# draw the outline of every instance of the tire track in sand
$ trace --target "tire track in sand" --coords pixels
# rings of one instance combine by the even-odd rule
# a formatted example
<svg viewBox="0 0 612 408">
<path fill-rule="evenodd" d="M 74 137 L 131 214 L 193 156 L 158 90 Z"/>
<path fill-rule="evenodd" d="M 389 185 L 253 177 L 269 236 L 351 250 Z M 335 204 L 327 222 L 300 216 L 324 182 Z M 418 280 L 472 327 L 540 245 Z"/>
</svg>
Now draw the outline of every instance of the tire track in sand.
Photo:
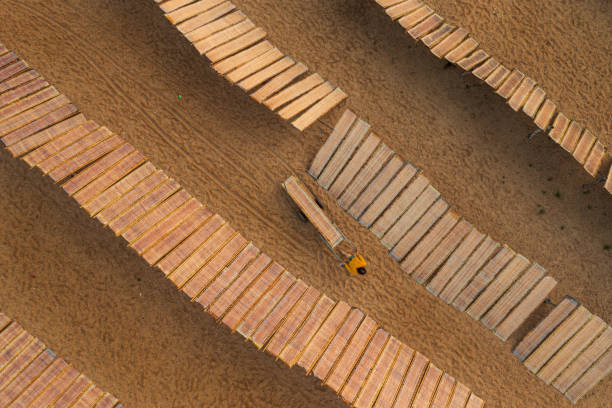
<svg viewBox="0 0 612 408">
<path fill-rule="evenodd" d="M 133 102 L 118 84 L 101 70 L 87 53 L 75 48 L 85 61 L 96 70 L 109 87 L 149 122 L 148 127 L 159 136 L 164 143 L 183 156 L 196 168 L 205 174 L 210 173 L 190 156 L 186 153 L 186 149 L 173 139 L 166 136 L 162 128 L 155 119 L 137 104 Z M 210 180 L 222 190 L 234 197 L 244 209 L 253 215 L 265 225 L 285 237 L 285 240 L 299 246 L 299 242 L 260 214 L 264 211 L 259 211 L 238 193 L 228 188 L 213 176 L 207 175 Z M 15 5 L 20 6 L 38 17 L 42 23 L 47 25 L 67 34 L 70 39 L 79 43 L 82 48 L 92 50 L 94 55 L 105 55 L 100 50 L 84 41 L 76 34 L 62 25 L 52 20 L 42 13 L 26 4 L 8 0 Z M 182 124 L 196 132 L 212 134 L 211 132 L 200 130 L 175 109 L 169 108 L 180 120 Z M 229 166 L 237 170 L 247 178 L 256 181 L 240 167 L 236 166 L 234 162 L 227 160 L 223 154 L 219 154 Z M 213 150 L 221 152 L 219 146 L 204 138 L 205 143 Z M 276 157 L 283 166 L 294 172 L 288 164 L 271 151 L 266 149 Z M 122 71 L 122 73 L 137 85 L 141 85 L 141 89 L 146 89 L 141 83 Z M 111 65 L 120 70 L 118 66 L 111 60 Z M 236 155 L 245 157 L 233 149 Z M 271 181 L 276 183 L 276 179 Z"/>
</svg>

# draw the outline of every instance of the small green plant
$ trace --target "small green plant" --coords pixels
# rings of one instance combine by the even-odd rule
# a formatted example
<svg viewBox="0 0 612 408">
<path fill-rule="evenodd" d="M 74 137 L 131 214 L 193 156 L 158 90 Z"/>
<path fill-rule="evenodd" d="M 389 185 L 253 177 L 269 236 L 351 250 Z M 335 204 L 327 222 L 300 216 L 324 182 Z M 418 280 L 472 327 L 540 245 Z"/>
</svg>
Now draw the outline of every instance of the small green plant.
<svg viewBox="0 0 612 408">
<path fill-rule="evenodd" d="M 561 199 L 562 196 L 561 195 L 560 191 L 558 191 L 554 193 L 554 196 L 559 199 Z"/>
<path fill-rule="evenodd" d="M 545 214 L 545 208 L 544 210 L 543 208 L 539 210 L 538 214 L 540 215 Z"/>
<path fill-rule="evenodd" d="M 564 230 L 565 228 L 564 224 L 563 226 L 562 224 L 560 227 L 561 230 Z"/>
<path fill-rule="evenodd" d="M 605 251 L 610 251 L 608 250 L 612 249 L 612 247 L 609 245 L 604 245 L 603 248 Z"/>
</svg>

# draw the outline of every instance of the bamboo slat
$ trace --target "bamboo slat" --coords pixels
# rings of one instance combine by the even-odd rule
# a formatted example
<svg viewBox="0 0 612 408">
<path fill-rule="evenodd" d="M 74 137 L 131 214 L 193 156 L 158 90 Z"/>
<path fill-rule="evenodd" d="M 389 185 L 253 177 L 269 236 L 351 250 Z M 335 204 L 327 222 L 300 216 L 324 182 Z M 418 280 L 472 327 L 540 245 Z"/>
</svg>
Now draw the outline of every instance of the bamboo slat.
<svg viewBox="0 0 612 408">
<path fill-rule="evenodd" d="M 566 397 L 573 403 L 575 403 L 591 389 L 595 386 L 607 375 L 612 371 L 612 350 L 608 350 L 606 354 L 592 366 L 585 373 L 581 378 L 577 380 L 565 394 Z"/>
<path fill-rule="evenodd" d="M 90 183 L 77 192 L 73 194 L 73 198 L 82 206 L 98 196 L 112 186 L 121 180 L 143 164 L 146 159 L 140 152 L 133 150 L 117 162 L 110 168 Z M 126 149 L 132 146 L 125 143 Z"/>
<path fill-rule="evenodd" d="M 473 318 L 478 320 L 493 306 L 504 293 L 514 282 L 529 266 L 530 262 L 526 258 L 519 254 L 504 268 L 470 306 L 466 312 Z"/>
<path fill-rule="evenodd" d="M 283 105 L 287 104 L 302 96 L 316 87 L 324 83 L 323 78 L 318 74 L 315 73 L 287 87 L 265 101 L 264 105 L 270 109 L 275 110 L 279 108 Z"/>
<path fill-rule="evenodd" d="M 431 251 L 429 255 L 415 270 L 412 276 L 418 283 L 423 284 L 430 278 L 467 235 L 474 228 L 471 224 L 464 220 L 457 222 L 457 224 L 440 243 L 436 248 Z"/>
<path fill-rule="evenodd" d="M 351 309 L 350 305 L 340 300 L 308 344 L 307 345 L 297 363 L 309 373 L 317 361 L 338 331 L 348 315 Z"/>
<path fill-rule="evenodd" d="M 28 70 L 28 64 L 21 60 L 10 65 L 0 69 L 0 92 L 4 92 L 12 89 L 40 76 L 35 70 Z"/>
<path fill-rule="evenodd" d="M 399 3 L 386 8 L 385 12 L 391 19 L 395 20 L 406 15 L 423 6 L 423 2 L 420 0 L 409 0 L 405 1 L 398 1 L 395 3 Z"/>
<path fill-rule="evenodd" d="M 576 310 L 555 329 L 527 358 L 524 362 L 525 366 L 533 373 L 537 373 L 554 354 L 591 318 L 591 314 L 584 306 L 579 306 Z"/>
<path fill-rule="evenodd" d="M 401 263 L 400 265 L 403 271 L 411 275 L 416 269 L 431 253 L 438 245 L 456 225 L 459 221 L 459 216 L 455 214 L 452 210 L 449 210 L 440 220 L 414 248 L 408 254 Z"/>
<path fill-rule="evenodd" d="M 269 67 L 285 56 L 278 48 L 274 48 L 257 57 L 227 74 L 226 77 L 230 82 L 235 83 L 262 71 L 264 68 Z M 274 73 L 269 76 L 264 76 L 262 80 L 255 82 L 258 84 L 274 76 Z"/>
<path fill-rule="evenodd" d="M 251 338 L 254 344 L 260 349 L 264 346 L 267 341 L 275 334 L 281 324 L 284 323 L 285 319 L 291 312 L 298 303 L 308 288 L 308 285 L 301 280 L 298 279 L 296 283 L 291 287 L 283 297 L 276 305 L 264 320 L 254 332 Z"/>
<path fill-rule="evenodd" d="M 168 12 L 166 15 L 169 21 L 176 25 L 177 24 L 188 19 L 196 16 L 202 13 L 223 2 L 223 0 L 203 0 L 197 1 L 187 5 L 183 5 L 188 3 L 184 0 L 176 0 L 180 6 L 172 11 Z M 174 8 L 177 5 L 173 5 Z"/>
<path fill-rule="evenodd" d="M 259 250 L 250 242 L 231 263 L 215 278 L 197 298 L 197 301 L 206 311 L 210 306 L 236 279 L 242 271 L 248 268 L 254 261 L 259 253 Z"/>
<path fill-rule="evenodd" d="M 366 162 L 370 157 L 380 142 L 380 138 L 374 134 L 370 134 L 365 139 L 361 145 L 357 149 L 355 153 L 351 158 L 332 184 L 329 189 L 330 194 L 337 198 L 341 195 L 360 169 L 364 166 Z"/>
<path fill-rule="evenodd" d="M 181 289 L 192 299 L 197 297 L 221 272 L 225 268 L 235 259 L 248 244 L 247 240 L 241 234 L 235 234 L 221 249 L 217 250 L 217 253 L 211 258 L 209 262 L 195 273 L 192 277 Z"/>
<path fill-rule="evenodd" d="M 60 358 L 55 358 L 40 375 L 22 389 L 18 397 L 11 402 L 10 406 L 15 407 L 26 407 L 30 405 L 43 390 L 45 390 L 48 385 L 68 366 L 65 361 Z M 6 389 L 0 392 L 0 401 L 1 399 Z"/>
<path fill-rule="evenodd" d="M 230 284 L 229 280 L 226 280 L 227 289 L 209 306 L 209 313 L 216 319 L 221 319 L 242 296 L 247 288 L 261 276 L 263 272 L 268 270 L 271 260 L 266 254 L 260 254 L 260 256 L 251 263 L 249 267 L 245 268 L 234 281 Z M 274 268 L 273 271 L 280 273 L 280 268 Z M 238 318 L 242 317 L 241 314 Z"/>
<path fill-rule="evenodd" d="M 421 40 L 429 49 L 435 46 L 449 35 L 451 34 L 456 27 L 449 24 L 444 23 L 438 28 L 429 34 L 425 35 Z"/>
<path fill-rule="evenodd" d="M 52 364 L 54 357 L 49 353 L 45 351 L 39 354 L 20 372 L 5 385 L 0 392 L 0 406 L 8 406 L 12 401 L 16 399 L 23 390 L 29 386 L 31 382 L 35 380 L 46 369 Z"/>
<path fill-rule="evenodd" d="M 192 197 L 186 190 L 178 190 L 177 192 L 158 205 L 153 208 L 145 214 L 137 221 L 129 226 L 121 234 L 126 241 L 131 244 L 133 243 L 142 236 L 171 214 L 188 200 Z"/>
<path fill-rule="evenodd" d="M 336 226 L 331 221 L 322 209 L 316 203 L 313 198 L 306 190 L 299 180 L 295 176 L 291 176 L 282 184 L 289 195 L 308 219 L 320 233 L 324 240 L 333 248 L 343 241 L 343 236 Z"/>
<path fill-rule="evenodd" d="M 439 198 L 415 224 L 408 231 L 391 250 L 390 254 L 396 261 L 400 262 L 418 243 L 436 222 L 442 217 L 449 207 L 448 203 L 441 198 Z"/>
<path fill-rule="evenodd" d="M 468 35 L 467 31 L 462 28 L 458 28 L 442 40 L 437 44 L 431 48 L 431 51 L 436 57 L 441 58 L 450 52 L 460 44 Z"/>
<path fill-rule="evenodd" d="M 283 107 L 276 112 L 284 119 L 288 120 L 294 117 L 316 103 L 318 101 L 322 99 L 333 91 L 334 87 L 328 82 L 324 82 L 305 93 Z"/>
<path fill-rule="evenodd" d="M 400 349 L 392 368 L 376 400 L 374 408 L 381 408 L 392 407 L 396 397 L 398 394 L 406 373 L 409 367 L 415 352 L 413 349 L 405 345 L 400 345 Z"/>
<path fill-rule="evenodd" d="M 519 277 L 499 299 L 491 309 L 482 317 L 481 322 L 490 329 L 494 329 L 501 323 L 517 304 L 519 304 L 527 294 L 542 278 L 546 272 L 539 264 L 534 264 L 521 276 Z"/>
<path fill-rule="evenodd" d="M 397 396 L 394 406 L 394 408 L 406 407 L 411 406 L 415 398 L 422 379 L 429 364 L 429 360 L 419 352 L 417 351 L 414 356 L 406 374 L 402 385 Z"/>
<path fill-rule="evenodd" d="M 468 401 L 471 392 L 469 388 L 462 383 L 461 382 L 457 382 L 454 389 L 451 399 L 449 403 L 448 408 L 464 408 Z"/>
<path fill-rule="evenodd" d="M 241 295 L 233 304 L 222 319 L 222 323 L 229 327 L 233 331 L 237 328 L 245 316 L 257 302 L 260 298 L 264 296 L 267 292 L 275 283 L 283 271 L 283 267 L 273 261 L 256 279 L 253 283 L 245 289 Z"/>
<path fill-rule="evenodd" d="M 472 71 L 472 74 L 483 81 L 487 79 L 501 64 L 494 58 L 490 58 L 484 63 Z"/>
<path fill-rule="evenodd" d="M 247 63 L 257 57 L 274 48 L 272 44 L 268 41 L 262 41 L 244 50 L 213 65 L 212 68 L 222 75 L 226 74 L 232 70 L 237 68 Z"/>
<path fill-rule="evenodd" d="M 220 4 L 189 19 L 175 26 L 182 34 L 187 34 L 218 19 L 224 15 L 231 12 L 235 9 L 235 5 L 229 1 L 222 1 Z"/>
<path fill-rule="evenodd" d="M 323 323 L 327 318 L 335 305 L 335 302 L 324 294 L 319 299 L 308 316 L 303 321 L 295 332 L 291 340 L 287 343 L 278 357 L 291 367 L 298 361 L 306 347 Z"/>
<path fill-rule="evenodd" d="M 544 300 L 556 285 L 558 283 L 552 277 L 548 276 L 540 281 L 536 286 L 510 314 L 505 319 L 496 329 L 496 335 L 505 341 L 509 338 L 511 334 L 515 331 Z"/>
<path fill-rule="evenodd" d="M 64 408 L 72 407 L 73 405 L 80 396 L 83 393 L 90 387 L 91 383 L 87 377 L 80 375 L 61 396 L 55 403 L 53 407 Z"/>
<path fill-rule="evenodd" d="M 570 297 L 566 297 L 542 320 L 538 324 L 535 328 L 528 333 L 514 349 L 513 354 L 523 362 L 548 336 L 552 332 L 578 307 L 578 302 Z"/>
<path fill-rule="evenodd" d="M 441 378 L 437 388 L 431 404 L 431 408 L 447 408 L 455 386 L 456 381 L 455 378 L 446 373 L 444 373 Z"/>
<path fill-rule="evenodd" d="M 461 60 L 466 57 L 471 53 L 478 48 L 479 43 L 472 38 L 467 38 L 460 44 L 455 48 L 447 54 L 445 55 L 445 59 L 452 63 L 457 64 Z"/>
<path fill-rule="evenodd" d="M 536 82 L 532 78 L 526 77 L 520 84 L 516 90 L 507 101 L 508 105 L 514 110 L 517 111 L 523 107 L 535 86 L 536 86 Z"/>
<path fill-rule="evenodd" d="M 428 34 L 437 28 L 443 23 L 444 19 L 440 16 L 438 14 L 434 13 L 418 24 L 409 30 L 408 29 L 408 34 L 416 40 Z"/>
<path fill-rule="evenodd" d="M 202 208 L 202 204 L 194 198 L 190 198 L 178 207 L 176 210 L 154 226 L 130 244 L 130 246 L 140 254 L 141 254 L 152 246 L 156 244 L 172 231 L 195 212 Z"/>
<path fill-rule="evenodd" d="M 294 65 L 295 65 L 295 61 L 289 57 L 283 57 L 283 58 L 244 79 L 237 84 L 243 91 L 250 91 L 260 85 L 273 78 Z"/>
<path fill-rule="evenodd" d="M 293 338 L 294 333 L 299 329 L 312 310 L 315 306 L 322 293 L 310 285 L 293 309 L 287 314 L 278 330 L 274 334 L 266 346 L 265 350 L 276 357 L 280 357 L 285 347 Z"/>
<path fill-rule="evenodd" d="M 263 29 L 257 27 L 252 30 L 206 53 L 206 56 L 214 63 L 221 61 L 221 60 L 230 56 L 249 47 L 265 38 L 267 34 Z"/>
<path fill-rule="evenodd" d="M 53 180 L 57 182 L 66 178 L 81 169 L 89 165 L 93 162 L 123 145 L 125 142 L 117 135 L 112 135 L 64 162 L 47 173 Z"/>
<path fill-rule="evenodd" d="M 370 183 L 377 175 L 393 155 L 393 151 L 388 146 L 381 142 L 368 161 L 359 171 L 353 180 L 346 188 L 338 200 L 339 205 L 347 211 L 366 189 Z"/>
<path fill-rule="evenodd" d="M 468 233 L 468 234 L 435 275 L 431 281 L 427 286 L 427 289 L 436 296 L 440 294 L 450 280 L 454 277 L 457 272 L 464 264 L 478 246 L 486 236 L 475 228 Z"/>
<path fill-rule="evenodd" d="M 429 180 L 421 173 L 402 190 L 401 193 L 394 198 L 382 213 L 370 227 L 370 231 L 379 239 L 383 240 L 385 234 L 398 220 L 419 197 L 425 191 L 430 187 Z M 432 201 L 440 194 L 432 187 L 429 192 L 425 197 L 428 201 Z M 398 230 L 394 235 L 398 235 L 402 232 L 400 223 Z M 389 240 L 389 244 L 393 243 L 395 237 Z M 385 240 L 384 244 L 389 248 L 389 246 Z M 363 215 L 368 214 L 369 210 Z"/>
<path fill-rule="evenodd" d="M 320 358 L 312 370 L 312 373 L 318 378 L 324 382 L 340 357 L 345 347 L 350 341 L 364 318 L 364 313 L 357 309 L 353 309 L 349 313 L 346 319 L 336 334 L 333 338 Z"/>
<path fill-rule="evenodd" d="M 115 197 L 115 200 L 111 201 L 107 206 L 98 213 L 96 217 L 103 225 L 107 225 L 121 215 L 136 203 L 148 194 L 166 183 L 168 178 L 162 171 L 157 171 L 148 177 L 144 178 L 140 181 L 135 183 L 134 187 L 126 186 L 125 188 L 126 192 L 119 196 Z"/>
<path fill-rule="evenodd" d="M 434 11 L 428 6 L 423 6 L 404 16 L 398 19 L 398 23 L 407 31 L 415 26 L 419 23 L 424 20 L 428 17 L 433 14 Z"/>
<path fill-rule="evenodd" d="M 169 179 L 164 182 L 156 186 L 135 203 L 129 202 L 126 210 L 107 225 L 118 235 L 120 235 L 134 224 L 138 223 L 141 218 L 145 217 L 147 213 L 163 202 L 182 187 L 174 180 Z M 117 202 L 118 205 L 122 205 L 124 202 Z M 157 180 L 150 180 L 152 182 Z M 105 210 L 101 215 L 104 214 Z"/>
<path fill-rule="evenodd" d="M 333 130 L 321 148 L 320 148 L 312 162 L 308 171 L 316 180 L 320 175 L 344 139 L 344 138 L 355 122 L 356 116 L 354 113 L 349 110 L 345 110 L 345 111 L 340 119 L 336 124 Z"/>
<path fill-rule="evenodd" d="M 378 326 L 376 322 L 368 316 L 362 321 L 359 327 L 350 340 L 325 380 L 325 384 L 329 386 L 333 391 L 339 392 L 347 380 L 361 356 L 364 350 L 374 335 L 375 331 Z"/>
<path fill-rule="evenodd" d="M 577 358 L 573 360 L 553 382 L 553 386 L 562 393 L 565 393 L 570 387 L 573 384 L 612 346 L 612 327 L 607 327 L 600 336 L 599 336 L 583 351 L 579 354 Z"/>
<path fill-rule="evenodd" d="M 198 42 L 209 38 L 215 34 L 246 20 L 246 15 L 240 11 L 235 11 L 215 20 L 201 26 L 185 34 L 185 36 L 191 43 L 197 43 L 193 45 L 200 51 L 201 49 L 212 48 L 212 44 L 216 43 L 220 44 L 218 38 L 213 42 L 198 43 Z"/>
<path fill-rule="evenodd" d="M 391 337 L 387 342 L 379 357 L 362 386 L 356 399 L 354 405 L 357 408 L 369 408 L 374 404 L 392 369 L 400 348 L 401 344 L 395 337 Z"/>
<path fill-rule="evenodd" d="M 457 64 L 458 65 L 465 70 L 469 71 L 473 69 L 484 62 L 489 58 L 489 54 L 485 51 L 481 49 L 478 49 L 471 54 L 458 61 Z"/>
<path fill-rule="evenodd" d="M 341 392 L 342 397 L 345 402 L 352 404 L 365 383 L 370 372 L 375 366 L 388 342 L 390 337 L 389 333 L 381 328 L 379 328 L 372 338 L 352 372 Z"/>
<path fill-rule="evenodd" d="M 562 346 L 550 360 L 539 370 L 537 374 L 540 379 L 549 384 L 592 342 L 605 329 L 607 325 L 602 319 L 597 316 L 593 316 L 566 344 Z"/>
<path fill-rule="evenodd" d="M 363 213 L 374 201 L 378 196 L 389 184 L 395 177 L 404 165 L 403 161 L 397 156 L 393 156 L 389 161 L 364 190 L 360 194 L 347 210 L 355 219 L 359 219 Z"/>
<path fill-rule="evenodd" d="M 287 293 L 296 282 L 296 278 L 290 273 L 285 270 L 274 285 L 258 302 L 249 312 L 244 318 L 237 330 L 242 336 L 248 339 L 266 318 L 268 315 Z"/>
<path fill-rule="evenodd" d="M 439 197 L 440 193 L 432 186 L 428 185 L 425 189 L 397 220 L 387 231 L 382 238 L 381 241 L 390 251 L 399 241 L 417 222 L 429 209 Z"/>
<path fill-rule="evenodd" d="M 292 123 L 292 125 L 302 132 L 316 121 L 322 117 L 348 97 L 346 93 L 339 88 L 335 88 L 333 91 L 311 106 L 296 119 Z"/>
<path fill-rule="evenodd" d="M 144 156 L 135 150 L 133 146 L 128 143 L 124 143 L 103 157 L 97 160 L 62 184 L 62 187 L 67 194 L 72 195 L 76 194 L 77 192 L 81 193 L 81 189 L 88 188 L 81 196 L 87 200 L 93 197 L 94 193 L 99 192 L 100 184 L 103 188 L 108 182 L 104 176 L 108 173 L 112 174 L 114 170 L 123 174 L 144 161 Z M 99 184 L 94 182 L 97 178 L 102 178 Z M 126 165 L 127 169 L 121 166 Z M 125 160 L 130 156 L 130 160 Z"/>
<path fill-rule="evenodd" d="M 495 253 L 499 250 L 500 244 L 496 242 L 489 236 L 487 236 L 473 253 L 469 257 L 463 265 L 452 278 L 442 291 L 438 297 L 448 304 L 452 303 L 463 289 L 467 286 L 472 279 L 491 257 Z"/>
<path fill-rule="evenodd" d="M 37 396 L 32 405 L 33 406 L 47 407 L 60 398 L 63 393 L 67 391 L 74 382 L 75 384 L 80 374 L 74 367 L 69 366 L 59 375 L 56 378 L 41 394 Z"/>
<path fill-rule="evenodd" d="M 588 157 L 585 162 L 584 167 L 587 172 L 593 176 L 596 176 L 600 168 L 603 159 L 605 155 L 606 149 L 601 142 L 597 141 L 591 150 Z"/>
<path fill-rule="evenodd" d="M 166 276 L 178 287 L 182 288 L 196 273 L 201 268 L 224 246 L 237 233 L 230 225 L 226 223 L 213 233 L 188 257 L 175 269 Z"/>
<path fill-rule="evenodd" d="M 546 101 L 542 105 L 538 111 L 534 120 L 534 122 L 540 129 L 545 130 L 551 122 L 556 111 L 556 106 L 550 99 L 546 99 Z"/>
<path fill-rule="evenodd" d="M 8 92 L 0 94 L 0 109 L 4 109 L 8 105 L 12 103 L 16 102 L 23 98 L 29 98 L 33 94 L 37 93 L 45 88 L 46 88 L 50 85 L 43 79 L 39 78 L 28 83 L 14 89 Z"/>
<path fill-rule="evenodd" d="M 8 134 L 3 138 L 3 142 L 14 157 L 18 156 L 27 152 L 28 140 L 29 137 L 45 129 L 69 118 L 77 112 L 76 106 L 69 104 L 62 107 L 52 112 L 47 114 L 36 120 L 20 128 L 15 130 Z"/>
<path fill-rule="evenodd" d="M 251 97 L 261 104 L 270 97 L 283 89 L 309 69 L 303 64 L 299 62 L 298 63 L 279 74 L 251 94 Z"/>
<path fill-rule="evenodd" d="M 359 218 L 360 223 L 367 228 L 373 225 L 379 217 L 394 201 L 402 192 L 402 191 L 414 177 L 418 170 L 409 164 L 406 164 L 395 176 L 364 211 Z M 412 188 L 408 194 L 411 192 L 416 193 L 417 187 L 424 189 L 423 182 L 427 179 L 421 178 L 417 184 Z M 379 229 L 381 229 L 389 223 L 389 221 L 384 221 L 384 225 L 379 224 Z M 405 203 L 411 196 L 406 195 L 401 203 Z M 392 215 L 390 212 L 386 219 L 392 219 Z M 400 207 L 399 203 L 396 207 Z"/>
<path fill-rule="evenodd" d="M 500 251 L 483 266 L 474 278 L 461 292 L 453 302 L 453 306 L 454 306 L 461 311 L 465 311 L 487 286 L 497 275 L 515 256 L 515 252 L 506 246 L 503 246 Z"/>
<path fill-rule="evenodd" d="M 523 112 L 530 117 L 535 119 L 536 114 L 541 106 L 544 102 L 546 98 L 546 92 L 541 88 L 536 86 L 532 93 L 530 94 L 523 107 Z"/>
<path fill-rule="evenodd" d="M 37 148 L 21 158 L 32 167 L 54 155 L 95 130 L 99 127 L 94 121 L 86 121 L 83 115 L 79 114 L 57 124 L 33 135 L 12 146 L 12 148 L 16 148 L 19 144 L 23 144 L 21 151 L 25 152 L 35 148 Z"/>
<path fill-rule="evenodd" d="M 577 144 L 575 150 L 573 154 L 574 158 L 583 166 L 592 148 L 596 141 L 596 137 L 586 128 Z"/>
<path fill-rule="evenodd" d="M 200 245 L 207 241 L 210 236 L 221 228 L 226 222 L 223 218 L 216 214 L 215 214 L 208 218 L 198 227 L 196 231 L 161 260 L 156 265 L 166 276 L 173 271 L 196 251 Z"/>
<path fill-rule="evenodd" d="M 567 131 L 561 143 L 560 143 L 563 148 L 569 153 L 573 153 L 579 140 L 582 133 L 583 128 L 579 124 L 574 121 L 572 121 L 568 127 Z"/>
</svg>

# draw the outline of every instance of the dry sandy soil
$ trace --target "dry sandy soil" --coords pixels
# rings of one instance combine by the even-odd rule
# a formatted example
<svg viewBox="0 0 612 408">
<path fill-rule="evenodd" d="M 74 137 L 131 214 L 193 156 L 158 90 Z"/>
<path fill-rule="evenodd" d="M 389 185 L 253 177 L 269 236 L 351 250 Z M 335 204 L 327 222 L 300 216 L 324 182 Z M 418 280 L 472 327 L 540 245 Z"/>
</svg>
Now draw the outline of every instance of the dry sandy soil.
<svg viewBox="0 0 612 408">
<path fill-rule="evenodd" d="M 0 39 L 70 97 L 87 115 L 122 135 L 282 264 L 337 299 L 344 299 L 370 313 L 394 334 L 466 383 L 493 407 L 571 406 L 562 395 L 530 374 L 510 352 L 514 344 L 537 320 L 533 319 L 505 344 L 479 323 L 443 303 L 405 276 L 374 237 L 340 210 L 304 172 L 329 131 L 317 123 L 303 135 L 217 76 L 168 22 L 151 0 L 26 1 L 4 0 L 0 3 Z M 456 210 L 484 231 L 543 265 L 560 283 L 551 296 L 553 303 L 569 293 L 607 321 L 612 321 L 612 252 L 603 247 L 612 244 L 612 198 L 599 187 L 584 195 L 581 185 L 591 180 L 577 163 L 544 136 L 525 140 L 534 127 L 526 117 L 514 113 L 484 85 L 437 60 L 390 22 L 373 0 L 236 0 L 236 4 L 269 33 L 272 41 L 294 58 L 304 62 L 350 94 L 349 105 L 370 122 L 389 145 L 424 171 Z M 93 219 L 48 180 L 2 151 L 0 155 L 0 206 L 4 214 L 0 223 L 0 308 L 130 407 L 256 406 L 343 407 L 336 395 L 297 369 L 290 370 L 218 325 Z M 610 57 L 612 18 L 609 1 L 597 0 L 529 1 L 433 1 L 443 15 L 468 27 L 493 55 L 537 78 L 571 116 L 590 126 L 610 147 Z M 338 269 L 310 226 L 300 222 L 279 184 L 294 171 L 321 196 L 338 224 L 363 249 L 372 266 L 367 277 L 351 278 Z M 608 378 L 577 405 L 581 407 L 605 407 L 612 398 L 612 378 Z M 544 304 L 535 314 L 541 318 L 552 306 Z"/>
</svg>

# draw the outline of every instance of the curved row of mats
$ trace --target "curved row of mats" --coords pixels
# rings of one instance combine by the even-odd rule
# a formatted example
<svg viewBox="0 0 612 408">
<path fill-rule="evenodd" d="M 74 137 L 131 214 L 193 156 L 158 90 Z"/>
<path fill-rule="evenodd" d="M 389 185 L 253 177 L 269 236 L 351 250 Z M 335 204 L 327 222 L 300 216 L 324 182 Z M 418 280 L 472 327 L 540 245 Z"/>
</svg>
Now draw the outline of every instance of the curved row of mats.
<svg viewBox="0 0 612 408">
<path fill-rule="evenodd" d="M 438 58 L 443 58 L 469 72 L 490 86 L 496 93 L 506 100 L 508 105 L 515 111 L 521 111 L 532 119 L 540 131 L 548 132 L 549 136 L 580 163 L 590 175 L 599 179 L 607 176 L 604 188 L 612 194 L 612 162 L 606 148 L 592 133 L 577 122 L 566 117 L 535 80 L 516 69 L 510 69 L 479 47 L 479 43 L 472 37 L 466 29 L 449 24 L 429 6 L 421 0 L 375 0 L 385 11 L 391 19 L 398 22 L 412 38 L 423 43 Z M 603 162 L 610 166 L 609 170 L 604 169 L 599 176 Z"/>
<path fill-rule="evenodd" d="M 435 296 L 482 323 L 505 342 L 545 300 L 557 283 L 542 267 L 476 229 L 473 225 L 454 212 L 421 171 L 398 156 L 370 129 L 370 125 L 350 110 L 346 110 L 322 147 L 317 153 L 308 171 L 324 189 L 337 199 L 338 204 L 378 238 L 405 272 Z M 562 390 L 574 402 L 604 377 L 587 373 L 581 387 Z M 578 355 L 572 351 L 557 358 L 557 368 L 563 369 Z M 612 368 L 612 364 L 607 356 L 602 363 L 606 373 Z M 594 339 L 576 340 L 578 349 Z M 603 351 L 612 346 L 612 340 L 609 335 Z M 568 385 L 578 381 L 583 372 L 573 377 Z M 608 326 L 598 318 L 601 330 Z M 536 345 L 545 338 L 537 338 Z M 601 370 L 598 364 L 592 370 Z"/>
<path fill-rule="evenodd" d="M 427 358 L 390 334 L 368 315 L 342 301 L 335 301 L 283 268 L 231 227 L 225 219 L 214 213 L 148 160 L 133 146 L 105 127 L 85 118 L 71 102 L 14 54 L 13 60 L 0 66 L 0 139 L 12 155 L 39 169 L 53 180 L 87 212 L 124 239 L 148 264 L 157 268 L 193 301 L 199 304 L 218 321 L 290 366 L 298 365 L 334 390 L 348 403 L 356 407 L 445 407 L 478 408 L 485 403 L 466 386 L 436 366 Z"/>
<path fill-rule="evenodd" d="M 53 407 L 57 408 L 80 407 L 105 408 L 121 408 L 122 406 L 114 396 L 102 390 L 88 378 L 62 359 L 58 357 L 38 339 L 29 334 L 15 321 L 0 313 L 0 406 L 9 408 L 28 407 Z"/>
<path fill-rule="evenodd" d="M 201 55 L 205 55 L 211 61 L 213 69 L 246 92 L 256 101 L 263 104 L 302 131 L 343 101 L 347 96 L 343 91 L 326 81 L 318 73 L 309 73 L 306 65 L 285 55 L 267 39 L 265 30 L 257 26 L 231 2 L 226 0 L 155 0 L 169 21 L 188 39 Z"/>
</svg>

